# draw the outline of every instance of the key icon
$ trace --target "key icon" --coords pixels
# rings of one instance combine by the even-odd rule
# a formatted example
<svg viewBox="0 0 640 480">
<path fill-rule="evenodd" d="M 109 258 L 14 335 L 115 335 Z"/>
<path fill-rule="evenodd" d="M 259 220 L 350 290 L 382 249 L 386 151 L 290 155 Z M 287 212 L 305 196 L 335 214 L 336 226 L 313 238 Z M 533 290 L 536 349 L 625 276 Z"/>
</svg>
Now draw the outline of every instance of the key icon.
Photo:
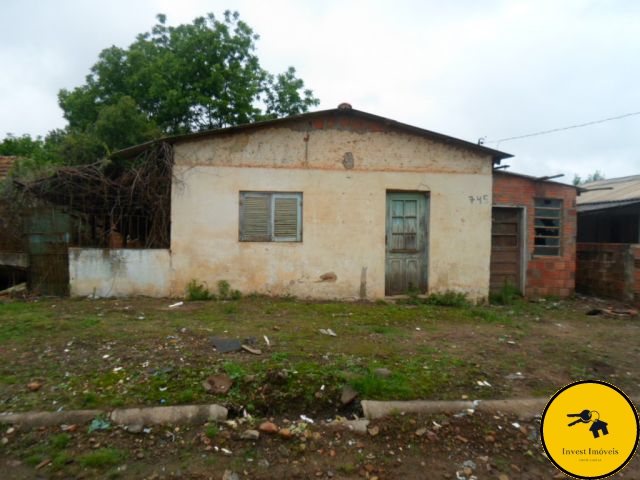
<svg viewBox="0 0 640 480">
<path fill-rule="evenodd" d="M 592 415 L 590 410 L 585 409 L 581 412 L 576 414 L 567 414 L 567 417 L 579 417 L 578 419 L 569 424 L 568 425 L 568 426 L 572 426 L 576 424 L 581 422 L 584 423 L 589 423 L 591 420 Z"/>
</svg>

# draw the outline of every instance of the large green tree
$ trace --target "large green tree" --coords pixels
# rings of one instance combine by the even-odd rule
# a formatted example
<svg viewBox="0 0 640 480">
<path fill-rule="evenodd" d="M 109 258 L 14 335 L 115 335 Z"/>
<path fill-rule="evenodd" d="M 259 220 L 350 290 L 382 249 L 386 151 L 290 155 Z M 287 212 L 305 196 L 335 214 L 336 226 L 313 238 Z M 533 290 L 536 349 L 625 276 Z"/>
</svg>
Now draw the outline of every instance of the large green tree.
<svg viewBox="0 0 640 480">
<path fill-rule="evenodd" d="M 158 23 L 148 32 L 139 34 L 129 48 L 109 47 L 100 53 L 84 84 L 72 90 L 61 89 L 58 95 L 60 106 L 69 124 L 64 128 L 51 131 L 45 138 L 8 135 L 0 143 L 0 154 L 21 156 L 15 170 L 19 175 L 45 173 L 58 164 L 75 165 L 91 163 L 113 151 L 167 135 L 186 133 L 302 113 L 319 103 L 292 67 L 279 74 L 272 74 L 262 67 L 255 52 L 257 36 L 238 14 L 226 11 L 220 20 L 212 14 L 197 18 L 190 24 L 168 26 L 164 15 L 157 15 Z"/>
<path fill-rule="evenodd" d="M 249 26 L 240 19 L 238 14 L 226 11 L 221 21 L 212 14 L 197 18 L 190 24 L 167 26 L 165 15 L 158 15 L 158 22 L 149 32 L 138 35 L 134 43 L 126 49 L 114 46 L 103 50 L 83 85 L 70 91 L 64 89 L 59 92 L 59 103 L 69 124 L 70 131 L 89 133 L 110 148 L 120 148 L 165 134 L 177 134 L 233 125 L 304 112 L 319 102 L 291 68 L 281 74 L 273 75 L 262 68 L 255 52 L 255 43 L 258 37 Z"/>
</svg>

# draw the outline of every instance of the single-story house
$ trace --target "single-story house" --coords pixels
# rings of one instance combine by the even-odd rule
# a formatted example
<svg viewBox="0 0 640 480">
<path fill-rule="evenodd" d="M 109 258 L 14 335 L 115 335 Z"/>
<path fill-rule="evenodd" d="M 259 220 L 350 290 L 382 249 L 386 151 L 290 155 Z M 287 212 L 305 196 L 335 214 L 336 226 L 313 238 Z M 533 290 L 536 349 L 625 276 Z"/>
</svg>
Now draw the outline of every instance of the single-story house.
<svg viewBox="0 0 640 480">
<path fill-rule="evenodd" d="M 516 286 L 521 292 L 530 297 L 554 296 L 565 297 L 573 294 L 575 287 L 576 237 L 576 199 L 581 188 L 551 180 L 547 177 L 536 177 L 495 169 L 493 179 L 491 282 L 491 291 L 498 291 L 507 283 Z"/>
<path fill-rule="evenodd" d="M 489 291 L 490 274 L 493 167 L 510 154 L 357 110 L 344 103 L 339 108 L 165 139 L 173 148 L 173 182 L 171 188 L 170 249 L 161 251 L 116 249 L 110 252 L 70 249 L 71 295 L 120 294 L 183 295 L 190 280 L 205 282 L 212 290 L 222 278 L 242 292 L 330 299 L 370 299 L 410 292 L 429 293 L 451 290 L 467 293 L 472 301 L 486 298 Z M 121 157 L 137 155 L 150 145 L 144 144 L 116 153 Z M 565 257 L 553 257 L 556 263 Z"/>
<path fill-rule="evenodd" d="M 576 287 L 580 292 L 640 303 L 640 175 L 591 182 L 582 186 L 586 191 L 578 198 L 578 259 L 576 275 Z"/>
</svg>

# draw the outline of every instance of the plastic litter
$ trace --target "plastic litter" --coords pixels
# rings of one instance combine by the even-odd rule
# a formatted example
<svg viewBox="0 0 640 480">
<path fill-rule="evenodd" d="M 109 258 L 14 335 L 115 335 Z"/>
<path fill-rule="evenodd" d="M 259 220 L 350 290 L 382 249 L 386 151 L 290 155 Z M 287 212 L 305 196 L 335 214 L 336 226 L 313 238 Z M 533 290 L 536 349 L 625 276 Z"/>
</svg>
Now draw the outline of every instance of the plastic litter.
<svg viewBox="0 0 640 480">
<path fill-rule="evenodd" d="M 183 301 L 179 301 L 179 302 L 169 305 L 169 308 L 174 308 L 182 306 L 184 303 Z"/>
<path fill-rule="evenodd" d="M 314 421 L 310 418 L 303 414 L 301 416 L 300 414 L 300 419 L 307 423 L 314 424 Z"/>
<path fill-rule="evenodd" d="M 337 334 L 331 329 L 319 329 L 319 331 L 321 334 L 330 336 L 337 337 Z"/>
<path fill-rule="evenodd" d="M 95 418 L 91 423 L 88 429 L 88 433 L 91 433 L 98 430 L 105 430 L 109 429 L 111 425 L 109 422 L 102 418 Z"/>
</svg>

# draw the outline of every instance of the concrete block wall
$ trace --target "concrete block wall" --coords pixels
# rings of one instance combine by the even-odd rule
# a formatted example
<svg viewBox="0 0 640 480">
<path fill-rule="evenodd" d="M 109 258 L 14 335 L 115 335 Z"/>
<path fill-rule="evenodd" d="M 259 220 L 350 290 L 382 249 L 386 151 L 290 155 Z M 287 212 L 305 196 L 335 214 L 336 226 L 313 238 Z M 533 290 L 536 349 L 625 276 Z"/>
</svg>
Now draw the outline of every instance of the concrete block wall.
<svg viewBox="0 0 640 480">
<path fill-rule="evenodd" d="M 524 207 L 526 226 L 526 276 L 525 292 L 528 297 L 555 296 L 565 297 L 572 295 L 575 290 L 577 216 L 576 211 L 576 191 L 574 187 L 553 182 L 537 181 L 504 172 L 494 172 L 493 181 L 493 206 L 511 206 Z M 534 200 L 537 198 L 563 199 L 563 208 L 561 226 L 562 234 L 560 256 L 544 256 L 534 255 L 534 240 L 535 236 L 534 215 Z"/>
<path fill-rule="evenodd" d="M 578 243 L 577 248 L 577 274 L 576 289 L 581 293 L 616 299 L 629 302 L 640 303 L 640 245 L 604 243 Z"/>
</svg>

